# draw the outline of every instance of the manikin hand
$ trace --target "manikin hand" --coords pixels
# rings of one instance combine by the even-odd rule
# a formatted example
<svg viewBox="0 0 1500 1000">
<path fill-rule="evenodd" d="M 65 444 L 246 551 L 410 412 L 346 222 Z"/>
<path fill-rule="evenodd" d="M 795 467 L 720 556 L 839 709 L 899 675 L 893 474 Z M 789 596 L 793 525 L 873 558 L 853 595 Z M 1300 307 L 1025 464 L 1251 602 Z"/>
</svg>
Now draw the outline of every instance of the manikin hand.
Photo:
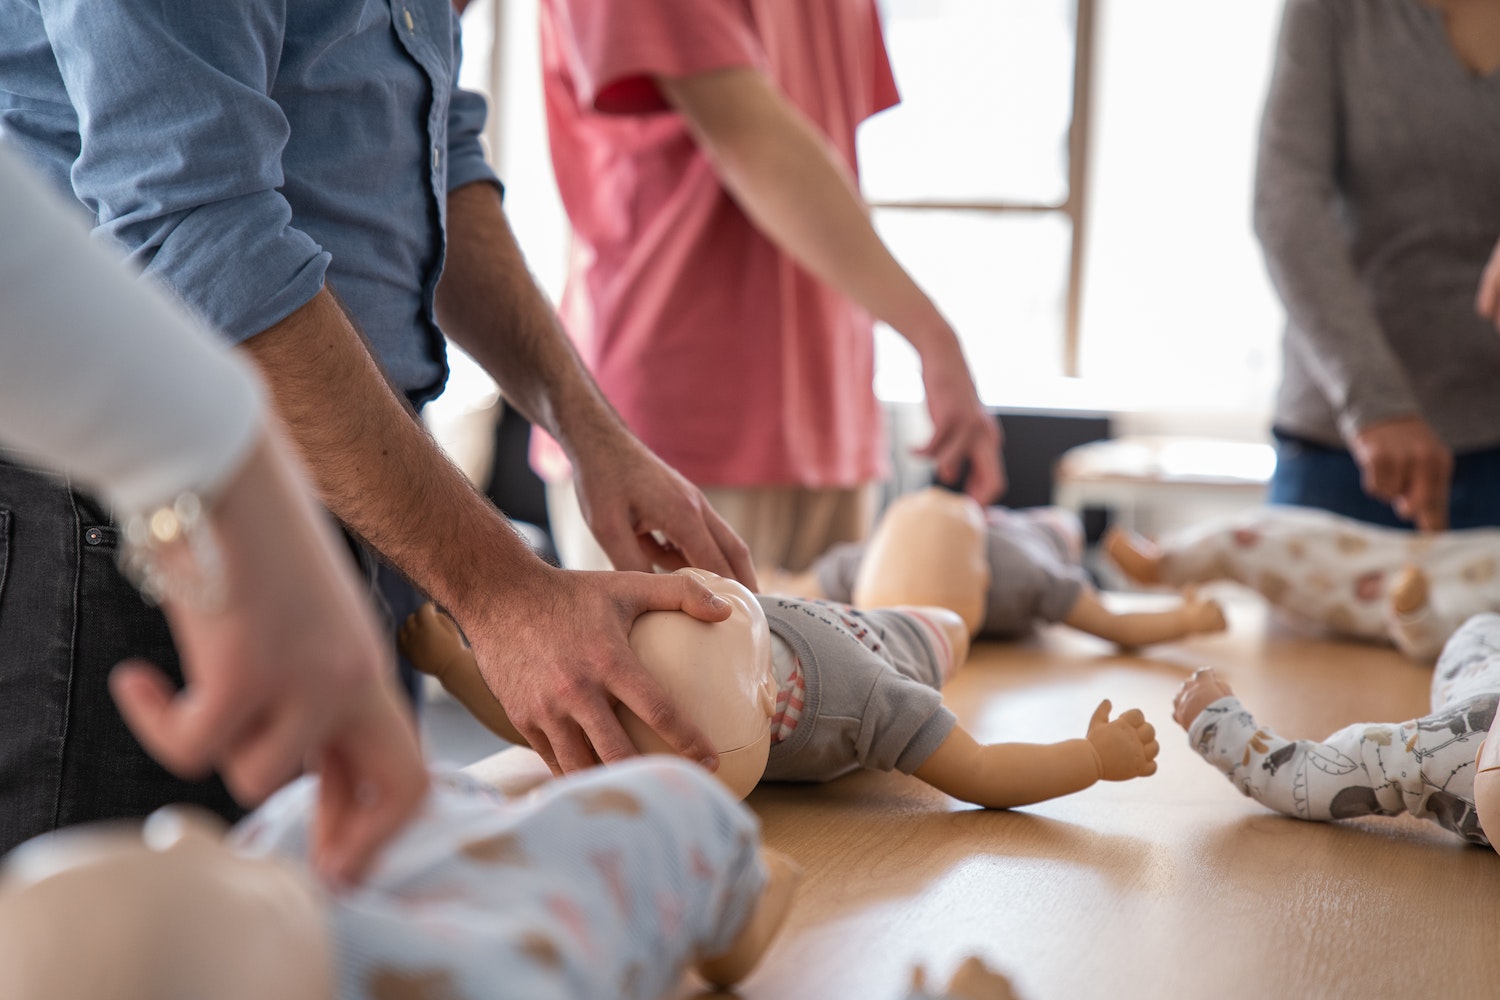
<svg viewBox="0 0 1500 1000">
<path fill-rule="evenodd" d="M 1350 443 L 1351 450 L 1361 470 L 1363 490 L 1371 496 L 1391 503 L 1400 516 L 1413 522 L 1420 531 L 1431 532 L 1447 530 L 1449 496 L 1453 466 L 1453 454 L 1422 418 L 1413 416 L 1385 421 L 1362 428 Z"/>
<path fill-rule="evenodd" d="M 268 431 L 211 509 L 211 523 L 222 551 L 225 588 L 223 608 L 216 610 L 168 600 L 164 605 L 188 684 L 180 694 L 154 666 L 139 660 L 121 663 L 111 676 L 111 687 L 123 716 L 144 747 L 169 770 L 185 778 L 200 778 L 216 767 L 239 802 L 252 807 L 308 765 L 322 772 L 313 856 L 318 871 L 330 881 L 357 879 L 380 846 L 410 817 L 426 794 L 427 776 L 412 722 L 397 702 L 389 651 L 355 582 L 346 552 L 313 502 L 277 429 Z M 177 542 L 164 559 L 187 559 L 186 550 Z"/>
<path fill-rule="evenodd" d="M 999 498 L 1008 486 L 1000 454 L 1002 432 L 998 420 L 987 411 L 980 401 L 957 339 L 951 332 L 940 341 L 942 347 L 930 347 L 921 355 L 925 396 L 933 428 L 932 439 L 915 453 L 935 461 L 939 481 L 954 482 L 963 471 L 964 463 L 969 463 L 965 492 L 981 504 L 988 504 Z"/>
<path fill-rule="evenodd" d="M 1121 781 L 1154 774 L 1158 768 L 1155 759 L 1159 751 L 1154 729 L 1145 719 L 1143 713 L 1137 709 L 1128 710 L 1112 721 L 1109 717 L 1111 705 L 1109 700 L 1103 700 L 1090 720 L 1086 737 L 1100 759 L 1102 780 Z"/>
<path fill-rule="evenodd" d="M 484 680 L 519 732 L 557 774 L 637 754 L 614 712 L 615 704 L 625 704 L 680 755 L 714 769 L 718 763 L 707 738 L 677 712 L 658 683 L 647 674 L 629 647 L 629 630 L 637 617 L 650 610 L 681 610 L 707 623 L 728 619 L 731 606 L 690 575 L 559 571 L 537 560 L 524 578 L 508 580 L 505 591 L 470 621 L 461 622 Z"/>
<path fill-rule="evenodd" d="M 1217 601 L 1200 597 L 1195 587 L 1183 587 L 1181 594 L 1183 601 L 1181 612 L 1185 624 L 1190 634 L 1200 634 L 1221 632 L 1227 629 L 1227 621 L 1222 607 Z"/>
<path fill-rule="evenodd" d="M 1475 308 L 1478 315 L 1489 320 L 1500 332 L 1500 243 L 1498 241 L 1482 274 L 1476 296 Z"/>
<path fill-rule="evenodd" d="M 944 1000 L 1015 1000 L 1016 996 L 1008 979 L 1004 976 L 992 970 L 978 956 L 969 956 L 955 971 L 946 989 L 941 995 Z M 917 966 L 912 970 L 911 992 L 913 996 L 922 997 L 930 996 L 925 967 Z"/>
<path fill-rule="evenodd" d="M 1175 697 L 1173 719 L 1185 730 L 1189 729 L 1202 711 L 1215 701 L 1234 694 L 1228 684 L 1222 681 L 1212 668 L 1202 668 L 1195 672 L 1189 680 L 1184 683 Z"/>
<path fill-rule="evenodd" d="M 573 456 L 576 490 L 582 513 L 596 539 L 617 569 L 650 572 L 655 566 L 670 572 L 690 565 L 739 581 L 755 592 L 757 579 L 747 546 L 709 504 L 700 491 L 633 437 L 623 433 L 618 439 L 583 456 Z"/>
</svg>

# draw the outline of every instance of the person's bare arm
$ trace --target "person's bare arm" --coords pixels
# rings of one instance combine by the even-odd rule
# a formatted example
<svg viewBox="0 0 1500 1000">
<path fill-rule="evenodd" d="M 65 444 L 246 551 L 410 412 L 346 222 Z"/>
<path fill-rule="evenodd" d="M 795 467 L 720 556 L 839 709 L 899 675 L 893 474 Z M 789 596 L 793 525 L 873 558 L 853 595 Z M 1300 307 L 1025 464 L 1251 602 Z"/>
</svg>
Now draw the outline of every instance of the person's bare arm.
<svg viewBox="0 0 1500 1000">
<path fill-rule="evenodd" d="M 1154 730 L 1137 708 L 1126 711 L 1114 720 L 1109 720 L 1110 702 L 1102 701 L 1090 721 L 1086 737 L 1052 744 L 1009 743 L 981 745 L 966 731 L 958 726 L 914 775 L 955 798 L 989 808 L 1013 808 L 1077 792 L 1101 780 L 1116 781 L 1151 775 L 1158 769 L 1154 759 L 1159 751 Z"/>
<path fill-rule="evenodd" d="M 1222 609 L 1216 601 L 1199 598 L 1193 590 L 1185 590 L 1181 604 L 1166 611 L 1117 613 L 1106 608 L 1092 591 L 1085 589 L 1080 594 L 1073 608 L 1063 621 L 1067 625 L 1127 647 L 1136 647 L 1177 640 L 1191 635 L 1223 631 L 1227 625 Z"/>
<path fill-rule="evenodd" d="M 502 517 L 445 457 L 387 384 L 359 335 L 326 289 L 286 319 L 244 343 L 264 375 L 280 415 L 305 458 L 327 506 L 456 617 L 471 640 L 484 678 L 532 746 L 551 764 L 565 771 L 634 753 L 612 709 L 622 701 L 691 759 L 709 761 L 714 757 L 702 734 L 682 719 L 629 651 L 627 635 L 634 618 L 646 610 L 680 608 L 705 620 L 722 620 L 730 610 L 713 606 L 709 590 L 686 578 L 625 574 L 581 574 L 554 570 L 535 557 Z"/>
<path fill-rule="evenodd" d="M 630 433 L 593 381 L 530 274 L 503 213 L 499 190 L 487 183 L 471 183 L 449 194 L 448 255 L 437 299 L 438 317 L 445 331 L 495 377 L 509 402 L 559 441 L 573 465 L 580 504 L 590 528 L 616 568 L 649 571 L 655 565 L 672 571 L 687 564 L 739 580 L 754 590 L 756 581 L 747 546 L 708 504 L 701 492 L 659 459 Z M 668 546 L 659 545 L 652 532 L 660 532 Z"/>
<path fill-rule="evenodd" d="M 811 272 L 891 326 L 911 343 L 922 359 L 924 383 L 935 434 L 921 452 L 935 459 L 941 478 L 953 480 L 968 461 L 967 491 L 983 504 L 996 499 L 1007 485 L 999 454 L 1000 426 L 980 403 L 956 334 L 938 309 L 890 253 L 873 226 L 856 183 L 816 129 L 758 70 L 737 68 L 655 80 L 665 100 L 684 117 L 727 189 L 759 230 Z"/>
</svg>

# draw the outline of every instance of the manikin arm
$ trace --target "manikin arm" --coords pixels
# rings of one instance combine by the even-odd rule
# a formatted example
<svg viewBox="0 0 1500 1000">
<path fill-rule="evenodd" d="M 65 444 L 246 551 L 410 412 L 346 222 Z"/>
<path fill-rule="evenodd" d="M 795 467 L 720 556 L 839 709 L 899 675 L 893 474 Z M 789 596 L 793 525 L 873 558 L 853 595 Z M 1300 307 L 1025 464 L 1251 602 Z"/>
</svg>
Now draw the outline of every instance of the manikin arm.
<svg viewBox="0 0 1500 1000">
<path fill-rule="evenodd" d="M 1155 612 L 1115 613 L 1106 608 L 1091 589 L 1085 588 L 1080 594 L 1072 610 L 1063 620 L 1065 624 L 1126 647 L 1135 647 L 1176 640 L 1190 635 L 1223 631 L 1228 626 L 1222 609 L 1215 601 L 1199 599 L 1191 588 L 1183 591 L 1183 603 L 1171 609 Z"/>
<path fill-rule="evenodd" d="M 956 727 L 938 750 L 913 774 L 947 794 L 987 808 L 1013 808 L 1080 791 L 1101 780 L 1118 781 L 1155 774 L 1158 746 L 1153 728 L 1138 709 L 1132 709 L 1110 721 L 1110 702 L 1102 701 L 1090 721 L 1086 737 L 1053 744 L 1010 743 L 982 745 L 960 727 Z"/>
<path fill-rule="evenodd" d="M 432 676 L 482 724 L 506 741 L 523 746 L 530 746 L 510 720 L 503 707 L 485 683 L 472 651 L 464 642 L 458 626 L 432 603 L 427 603 L 408 618 L 399 631 L 398 640 L 402 652 L 420 672 Z"/>
</svg>

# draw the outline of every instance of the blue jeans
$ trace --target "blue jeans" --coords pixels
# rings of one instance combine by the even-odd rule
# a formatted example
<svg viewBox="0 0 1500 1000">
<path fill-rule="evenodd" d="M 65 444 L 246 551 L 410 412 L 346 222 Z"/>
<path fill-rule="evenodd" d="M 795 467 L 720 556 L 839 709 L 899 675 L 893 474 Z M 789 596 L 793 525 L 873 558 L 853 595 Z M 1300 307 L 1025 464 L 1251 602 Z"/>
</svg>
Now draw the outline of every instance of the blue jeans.
<svg viewBox="0 0 1500 1000">
<path fill-rule="evenodd" d="M 1366 494 L 1361 487 L 1359 467 L 1350 452 L 1273 431 L 1276 444 L 1277 464 L 1269 485 L 1269 503 L 1318 508 L 1373 524 L 1410 529 L 1413 524 L 1400 518 L 1391 506 Z M 1452 529 L 1500 526 L 1500 446 L 1456 455 L 1449 508 Z"/>
<path fill-rule="evenodd" d="M 163 614 L 146 603 L 116 569 L 117 529 L 105 507 L 70 488 L 65 479 L 0 460 L 0 854 L 37 834 L 68 825 L 104 819 L 140 817 L 165 804 L 183 802 L 199 805 L 233 822 L 245 814 L 217 777 L 195 782 L 180 780 L 156 763 L 135 740 L 117 710 L 107 687 L 108 672 L 121 660 L 139 656 L 161 667 L 175 684 L 182 685 L 181 667 Z M 363 549 L 355 548 L 367 580 L 373 579 L 374 562 Z"/>
</svg>

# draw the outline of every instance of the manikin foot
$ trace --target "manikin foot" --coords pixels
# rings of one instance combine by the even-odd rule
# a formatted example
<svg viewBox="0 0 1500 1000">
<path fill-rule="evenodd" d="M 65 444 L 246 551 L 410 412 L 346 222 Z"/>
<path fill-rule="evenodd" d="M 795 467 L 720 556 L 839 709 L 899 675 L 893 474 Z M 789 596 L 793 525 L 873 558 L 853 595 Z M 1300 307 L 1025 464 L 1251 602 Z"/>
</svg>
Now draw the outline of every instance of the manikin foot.
<svg viewBox="0 0 1500 1000">
<path fill-rule="evenodd" d="M 460 631 L 456 623 L 433 603 L 428 602 L 409 616 L 398 631 L 398 645 L 402 652 L 420 672 L 440 677 L 451 658 L 462 653 L 466 648 Z"/>
<path fill-rule="evenodd" d="M 1102 544 L 1106 553 L 1119 569 L 1133 582 L 1144 585 L 1156 585 L 1160 583 L 1160 569 L 1161 555 L 1154 544 L 1141 536 L 1113 526 L 1106 534 Z"/>
<path fill-rule="evenodd" d="M 699 960 L 696 971 L 708 982 L 717 988 L 728 988 L 743 979 L 759 962 L 782 924 L 789 909 L 794 888 L 802 877 L 803 871 L 791 858 L 767 847 L 761 853 L 769 871 L 769 877 L 760 899 L 730 948 L 721 955 Z"/>
<path fill-rule="evenodd" d="M 1181 612 L 1188 634 L 1204 634 L 1222 632 L 1227 629 L 1227 621 L 1222 607 L 1217 601 L 1199 597 L 1195 588 L 1187 587 L 1182 591 L 1183 601 Z"/>
<path fill-rule="evenodd" d="M 1409 565 L 1404 568 L 1396 580 L 1390 595 L 1392 609 L 1399 615 L 1411 615 L 1419 611 L 1427 605 L 1429 596 L 1428 580 L 1425 573 L 1415 565 Z"/>
</svg>

